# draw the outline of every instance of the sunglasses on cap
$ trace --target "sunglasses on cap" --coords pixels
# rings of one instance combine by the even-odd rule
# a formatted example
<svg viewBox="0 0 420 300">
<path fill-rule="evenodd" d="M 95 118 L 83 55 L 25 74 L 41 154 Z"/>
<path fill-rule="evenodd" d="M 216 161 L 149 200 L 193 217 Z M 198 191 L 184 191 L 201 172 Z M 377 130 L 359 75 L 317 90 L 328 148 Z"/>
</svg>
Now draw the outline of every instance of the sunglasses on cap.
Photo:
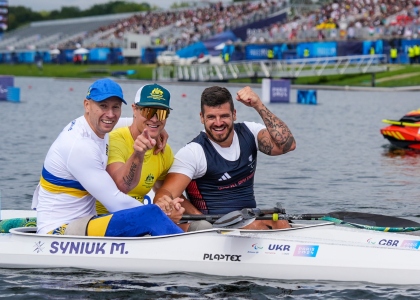
<svg viewBox="0 0 420 300">
<path fill-rule="evenodd" d="M 158 120 L 161 121 L 162 121 L 168 118 L 170 111 L 169 109 L 156 108 L 148 107 L 138 107 L 140 111 L 140 115 L 149 120 L 150 119 L 156 114 Z"/>
</svg>

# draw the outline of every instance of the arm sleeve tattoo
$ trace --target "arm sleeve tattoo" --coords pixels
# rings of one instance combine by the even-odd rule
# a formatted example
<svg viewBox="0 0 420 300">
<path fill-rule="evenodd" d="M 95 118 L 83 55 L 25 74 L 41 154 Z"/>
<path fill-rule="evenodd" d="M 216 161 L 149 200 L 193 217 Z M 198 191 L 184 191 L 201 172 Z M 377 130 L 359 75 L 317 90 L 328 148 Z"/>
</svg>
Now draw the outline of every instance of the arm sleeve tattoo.
<svg viewBox="0 0 420 300">
<path fill-rule="evenodd" d="M 282 154 L 283 153 L 289 152 L 294 142 L 294 138 L 291 132 L 285 123 L 276 116 L 271 112 L 264 105 L 258 112 L 262 118 L 269 134 L 269 138 L 265 135 L 260 139 L 258 141 L 258 147 L 260 151 L 268 155 L 272 154 L 272 151 L 275 146 L 282 150 Z"/>
</svg>

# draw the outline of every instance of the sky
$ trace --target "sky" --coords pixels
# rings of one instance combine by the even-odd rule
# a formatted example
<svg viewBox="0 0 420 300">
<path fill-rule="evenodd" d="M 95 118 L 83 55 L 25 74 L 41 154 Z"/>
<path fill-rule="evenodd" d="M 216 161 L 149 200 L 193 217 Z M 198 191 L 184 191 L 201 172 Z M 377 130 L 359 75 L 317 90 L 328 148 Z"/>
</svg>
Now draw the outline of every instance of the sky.
<svg viewBox="0 0 420 300">
<path fill-rule="evenodd" d="M 76 6 L 83 10 L 87 9 L 92 6 L 96 4 L 103 4 L 112 1 L 106 0 L 8 0 L 9 6 L 24 6 L 30 8 L 34 11 L 41 11 L 43 10 L 48 11 L 60 9 L 63 6 Z M 165 9 L 170 7 L 172 3 L 179 3 L 183 1 L 179 0 L 180 1 L 172 0 L 125 0 L 128 2 L 145 3 L 149 3 Z"/>
</svg>

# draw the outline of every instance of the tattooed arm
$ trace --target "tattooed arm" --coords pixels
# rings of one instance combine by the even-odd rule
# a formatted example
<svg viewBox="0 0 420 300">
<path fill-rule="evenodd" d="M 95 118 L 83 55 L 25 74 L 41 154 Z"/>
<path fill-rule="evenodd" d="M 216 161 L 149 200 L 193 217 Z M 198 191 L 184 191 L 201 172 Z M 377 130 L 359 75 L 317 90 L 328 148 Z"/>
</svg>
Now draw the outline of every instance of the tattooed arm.
<svg viewBox="0 0 420 300">
<path fill-rule="evenodd" d="M 259 151 L 272 156 L 286 153 L 295 149 L 296 145 L 295 139 L 287 125 L 269 110 L 262 102 L 257 94 L 249 87 L 246 87 L 238 91 L 236 99 L 244 104 L 257 110 L 261 117 L 266 127 L 266 129 L 260 131 L 257 138 Z"/>
<path fill-rule="evenodd" d="M 142 168 L 145 152 L 155 146 L 156 141 L 150 137 L 146 128 L 141 134 L 136 137 L 134 144 L 134 152 L 125 163 L 121 162 L 114 162 L 108 165 L 106 169 L 116 184 L 120 191 L 127 193 L 136 187 L 140 181 Z"/>
</svg>

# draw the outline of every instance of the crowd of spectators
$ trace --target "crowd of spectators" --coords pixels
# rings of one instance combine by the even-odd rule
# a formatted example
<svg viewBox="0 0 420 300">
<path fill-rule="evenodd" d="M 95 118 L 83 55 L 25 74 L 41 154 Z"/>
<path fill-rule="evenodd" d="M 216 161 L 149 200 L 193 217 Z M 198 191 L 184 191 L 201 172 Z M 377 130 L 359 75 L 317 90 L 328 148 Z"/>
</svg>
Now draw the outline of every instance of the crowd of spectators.
<svg viewBox="0 0 420 300">
<path fill-rule="evenodd" d="M 262 19 L 279 10 L 285 6 L 285 0 L 265 0 L 261 1 L 242 2 L 230 4 L 216 3 L 209 2 L 201 7 L 173 10 L 140 13 L 127 18 L 102 27 L 75 40 L 59 45 L 59 47 L 65 48 L 79 43 L 86 47 L 110 46 L 110 42 L 115 45 L 122 41 L 122 37 L 127 33 L 143 34 L 152 36 L 154 45 L 165 45 L 175 50 L 233 28 Z M 95 36 L 100 36 L 100 38 L 94 39 Z"/>
<path fill-rule="evenodd" d="M 245 42 L 254 43 L 304 41 L 350 39 L 362 39 L 392 37 L 417 38 L 420 34 L 420 0 L 334 0 L 314 10 L 300 8 L 291 6 L 291 12 L 285 21 L 272 24 L 268 27 L 260 29 L 249 29 L 247 38 Z M 86 48 L 103 47 L 121 47 L 123 43 L 123 37 L 125 33 L 130 33 L 150 35 L 152 44 L 159 46 L 166 46 L 171 50 L 175 51 L 192 43 L 204 40 L 224 31 L 248 24 L 265 18 L 293 3 L 286 0 L 263 0 L 240 2 L 228 4 L 211 2 L 193 7 L 173 10 L 143 12 L 107 25 L 58 46 L 60 48 L 71 48 L 78 44 Z M 309 5 L 318 1 L 306 0 Z"/>
<path fill-rule="evenodd" d="M 318 40 L 326 40 L 349 39 L 362 38 L 360 39 L 391 37 L 417 37 L 419 33 L 418 30 L 420 24 L 419 15 L 419 10 L 420 0 L 344 0 L 340 1 L 336 0 L 323 6 L 315 11 L 307 12 L 300 12 L 297 16 L 286 22 L 273 24 L 267 28 L 259 29 L 250 29 L 248 32 L 247 42 L 273 42 L 289 40 L 309 41 Z"/>
</svg>

